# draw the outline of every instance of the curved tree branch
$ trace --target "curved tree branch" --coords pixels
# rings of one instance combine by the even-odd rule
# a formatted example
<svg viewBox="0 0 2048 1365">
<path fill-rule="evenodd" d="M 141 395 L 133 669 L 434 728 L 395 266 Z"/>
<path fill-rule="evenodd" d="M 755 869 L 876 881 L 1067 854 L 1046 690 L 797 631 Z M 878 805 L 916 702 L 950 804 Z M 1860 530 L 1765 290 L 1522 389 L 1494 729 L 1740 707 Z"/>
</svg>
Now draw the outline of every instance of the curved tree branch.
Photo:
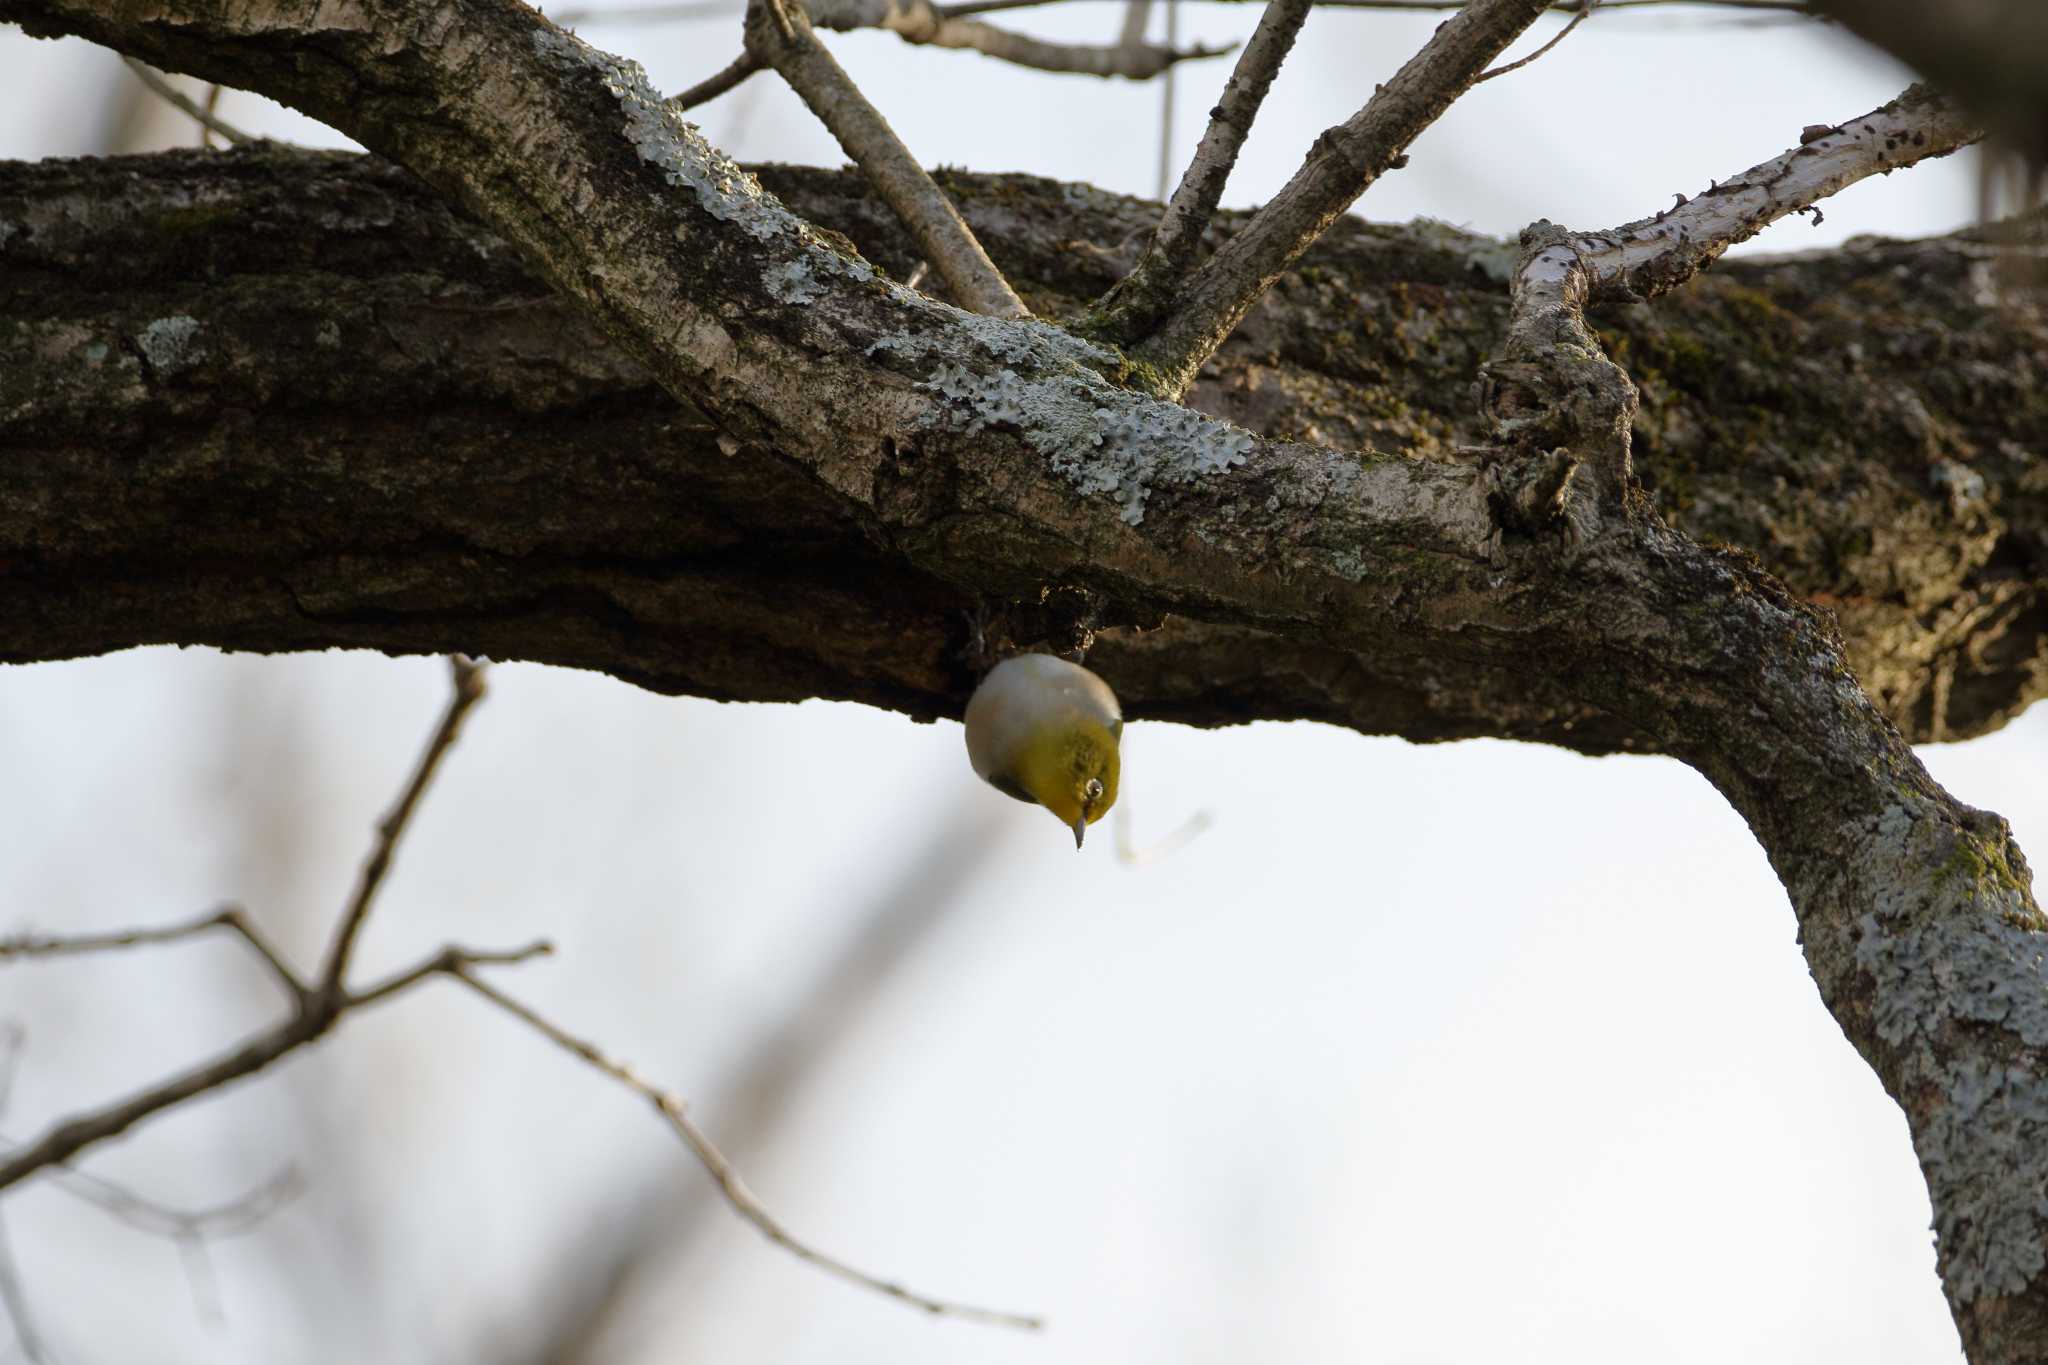
<svg viewBox="0 0 2048 1365">
<path fill-rule="evenodd" d="M 1944 1289 L 1975 1362 L 2039 1361 L 2048 1333 L 2048 1004 L 2043 921 L 2023 859 L 2000 821 L 1943 793 L 1855 680 L 1828 621 L 1750 563 L 1668 529 L 1628 481 L 1572 480 L 1573 468 L 1629 469 L 1635 387 L 1525 380 L 1525 402 L 1548 408 L 1465 464 L 1267 439 L 1133 391 L 1130 359 L 1044 323 L 967 315 L 913 295 L 817 235 L 667 109 L 636 68 L 564 36 L 527 8 L 497 0 L 329 0 L 309 33 L 297 8 L 171 0 L 101 9 L 78 0 L 0 0 L 0 12 L 39 33 L 78 32 L 165 67 L 252 86 L 340 127 L 474 212 L 671 393 L 710 414 L 748 472 L 777 467 L 811 481 L 820 514 L 852 524 L 904 578 L 903 601 L 922 583 L 1009 599 L 1053 585 L 1280 640 L 1458 677 L 1501 674 L 1613 718 L 1706 773 L 1746 818 L 1787 888 L 1821 997 L 1906 1113 L 1934 1204 Z M 189 364 L 197 332 L 177 324 L 148 335 L 142 358 L 161 371 Z M 686 514 L 690 490 L 662 480 L 647 494 Z M 644 590 L 656 602 L 677 593 L 677 580 L 654 574 Z M 596 617 L 588 600 L 571 601 L 565 619 Z M 385 585 L 400 612 L 408 584 Z"/>
<path fill-rule="evenodd" d="M 904 567 L 811 482 L 735 446 L 700 409 L 670 400 L 637 365 L 536 284 L 503 245 L 376 159 L 270 149 L 0 167 L 0 304 L 17 323 L 0 343 L 0 576 L 0 651 L 26 661 L 174 639 L 264 650 L 351 645 L 435 653 L 444 646 L 600 669 L 661 690 L 751 699 L 846 698 L 931 716 L 956 713 L 970 686 L 969 616 L 998 607 L 996 629 L 1027 645 L 1056 628 L 1031 587 L 1015 607 Z M 1754 553 L 1800 595 L 1837 613 L 1857 675 L 1909 738 L 1942 739 L 1993 730 L 2048 689 L 2048 492 L 2031 451 L 2048 425 L 2048 398 L 2010 358 L 2048 350 L 2035 282 L 1986 295 L 1985 275 L 2026 244 L 2009 232 L 1717 268 L 1659 305 L 1612 315 L 1602 333 L 1643 389 L 1633 460 L 1671 524 Z M 1508 254 L 1488 239 L 1343 222 L 1266 298 L 1196 388 L 1197 405 L 1255 430 L 1448 458 L 1483 438 L 1469 382 L 1506 320 Z M 1422 740 L 1501 734 L 1597 752 L 1659 743 L 1599 710 L 1515 674 L 1342 649 L 1175 616 L 1158 629 L 1103 629 L 1092 657 L 1134 714 L 1201 724 L 1304 717 Z M 1043 313 L 1081 308 L 1123 271 L 1113 244 L 1144 240 L 1157 208 L 1047 181 L 954 175 L 946 183 L 979 235 Z M 920 253 L 854 174 L 781 168 L 770 182 L 783 199 L 901 276 Z M 1110 620 L 1160 621 L 1158 602 L 1118 601 Z"/>
</svg>

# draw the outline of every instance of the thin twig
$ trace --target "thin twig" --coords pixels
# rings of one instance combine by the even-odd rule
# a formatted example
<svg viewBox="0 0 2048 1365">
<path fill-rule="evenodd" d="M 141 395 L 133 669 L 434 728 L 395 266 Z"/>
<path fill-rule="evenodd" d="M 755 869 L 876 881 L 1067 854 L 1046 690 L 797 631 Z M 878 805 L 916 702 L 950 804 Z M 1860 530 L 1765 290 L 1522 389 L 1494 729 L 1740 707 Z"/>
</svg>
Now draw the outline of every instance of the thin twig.
<svg viewBox="0 0 2048 1365">
<path fill-rule="evenodd" d="M 209 119 L 215 117 L 223 87 L 219 82 L 213 82 L 208 85 L 202 110 Z M 202 149 L 212 149 L 216 135 L 211 127 L 201 124 L 199 136 L 199 144 Z"/>
<path fill-rule="evenodd" d="M 191 100 L 150 68 L 134 59 L 124 56 L 123 60 L 146 88 L 198 122 L 201 127 L 218 135 L 231 144 L 240 144 L 261 140 L 234 127 Z"/>
<path fill-rule="evenodd" d="M 49 1179 L 59 1188 L 137 1230 L 171 1240 L 232 1237 L 252 1230 L 303 1192 L 306 1181 L 296 1168 L 287 1164 L 244 1194 L 215 1206 L 186 1210 L 160 1203 L 112 1181 L 66 1165 L 53 1170 Z"/>
<path fill-rule="evenodd" d="M 528 1025 L 557 1045 L 623 1085 L 653 1105 L 707 1171 L 729 1205 L 768 1240 L 806 1262 L 843 1279 L 929 1313 L 1030 1330 L 1043 1326 L 1041 1318 L 931 1298 L 899 1283 L 874 1276 L 813 1247 L 789 1233 L 748 1188 L 730 1162 L 689 1116 L 681 1098 L 643 1079 L 632 1067 L 608 1056 L 594 1044 L 571 1035 L 525 1005 L 508 996 L 460 966 L 450 973 L 485 999 Z"/>
<path fill-rule="evenodd" d="M 206 1246 L 208 1240 L 239 1235 L 254 1229 L 303 1191 L 304 1182 L 296 1168 L 287 1165 L 247 1193 L 217 1206 L 193 1210 L 178 1209 L 148 1198 L 114 1181 L 66 1165 L 52 1168 L 49 1179 L 59 1189 L 139 1231 L 169 1240 L 176 1247 L 201 1319 L 212 1324 L 222 1319 L 218 1292 Z M 11 1140 L 0 1134 L 0 1146 L 12 1145 Z"/>
<path fill-rule="evenodd" d="M 1178 62 L 1220 55 L 1232 49 L 1197 46 L 1182 50 L 1170 38 L 1164 46 L 1124 40 L 1108 45 L 1055 43 L 983 23 L 944 15 L 931 0 L 805 0 L 803 7 L 816 27 L 827 31 L 886 30 L 915 45 L 975 51 L 1019 66 L 1050 72 L 1146 80 L 1170 71 Z"/>
<path fill-rule="evenodd" d="M 1103 301 L 1104 322 L 1112 335 L 1136 336 L 1155 320 L 1193 264 L 1195 255 L 1256 116 L 1312 5 L 1312 0 L 1270 0 L 1223 90 L 1200 144 L 1166 207 L 1148 249 L 1135 268 Z"/>
<path fill-rule="evenodd" d="M 303 1007 L 288 1018 L 219 1057 L 100 1110 L 61 1121 L 39 1139 L 0 1158 L 0 1191 L 48 1168 L 60 1167 L 83 1150 L 119 1135 L 147 1118 L 255 1074 L 328 1032 L 345 1016 L 398 994 L 419 982 L 470 965 L 524 961 L 550 951 L 546 943 L 508 952 L 480 952 L 454 947 L 444 948 L 418 966 L 362 993 L 331 998 L 312 991 Z"/>
<path fill-rule="evenodd" d="M 662 22 L 740 15 L 745 6 L 733 0 L 678 0 L 678 2 L 640 6 L 630 5 L 597 5 L 574 7 L 551 13 L 547 16 L 558 26 L 564 28 L 591 22 L 623 23 Z"/>
<path fill-rule="evenodd" d="M 1164 200 L 1171 165 L 1176 106 L 1177 83 L 1174 72 L 1169 69 L 1162 77 L 1161 108 L 1161 125 L 1156 186 L 1156 197 Z M 1166 15 L 1166 43 L 1170 49 L 1178 39 L 1178 13 L 1177 0 L 1164 0 Z"/>
<path fill-rule="evenodd" d="M 892 32 L 909 44 L 975 52 L 1033 70 L 1143 80 L 1167 73 L 1179 62 L 1223 55 L 1231 48 L 1155 46 L 1142 43 L 1101 46 L 1052 42 L 997 27 L 944 15 L 930 0 L 815 0 L 806 7 L 817 27 L 835 31 L 878 29 Z M 669 99 L 670 105 L 680 110 L 694 108 L 733 90 L 768 64 L 748 51 L 720 71 Z M 683 17 L 692 6 L 677 6 L 675 17 Z M 601 11 L 577 11 L 576 16 L 587 17 Z M 649 9 L 647 14 L 667 14 L 667 10 Z M 572 22 L 567 13 L 558 22 Z"/>
<path fill-rule="evenodd" d="M 26 1038 L 26 1030 L 18 1021 L 10 1020 L 0 1027 L 0 1116 L 4 1116 L 11 1098 L 12 1087 Z"/>
<path fill-rule="evenodd" d="M 1325 132 L 1315 143 L 1301 169 L 1240 231 L 1193 274 L 1156 329 L 1133 349 L 1151 370 L 1158 396 L 1176 398 L 1259 297 L 1384 171 L 1405 164 L 1405 148 L 1459 98 L 1493 59 L 1548 8 L 1547 0 L 1477 0 L 1439 26 L 1432 37 L 1350 120 Z"/>
<path fill-rule="evenodd" d="M 464 718 L 485 693 L 484 667 L 459 654 L 450 656 L 452 693 L 440 722 L 418 760 L 414 772 L 394 807 L 378 822 L 372 849 L 363 865 L 356 888 L 338 924 L 316 988 L 324 995 L 337 1000 L 345 990 L 344 981 L 353 949 L 413 813 L 442 760 L 459 735 Z"/>
<path fill-rule="evenodd" d="M 1604 0 L 1603 9 L 1691 7 L 1733 9 L 1814 17 L 1814 12 L 1807 0 Z M 1470 0 L 1313 0 L 1317 8 L 1428 12 L 1442 12 L 1466 8 Z M 937 7 L 946 17 L 962 17 L 1046 6 L 1063 0 L 966 0 Z M 1568 13 L 1578 10 L 1579 0 L 1552 0 L 1551 10 Z M 1249 4 L 1259 0 L 1216 0 L 1220 3 Z"/>
<path fill-rule="evenodd" d="M 732 90 L 763 69 L 764 65 L 750 53 L 743 52 L 721 71 L 668 99 L 667 104 L 678 110 L 686 110 L 708 102 Z"/>
<path fill-rule="evenodd" d="M 884 119 L 816 37 L 803 6 L 792 0 L 751 0 L 746 26 L 747 50 L 776 69 L 832 133 L 909 232 L 921 255 L 933 265 L 958 305 L 980 313 L 1009 318 L 1029 317 L 1029 311 L 989 258 L 952 203 L 927 174 Z"/>
<path fill-rule="evenodd" d="M 48 1358 L 40 1336 L 30 1313 L 4 1221 L 0 1221 L 0 1307 L 4 1307 L 12 1327 L 17 1348 L 28 1365 L 43 1365 Z"/>
<path fill-rule="evenodd" d="M 48 1167 L 61 1165 L 85 1148 L 121 1134 L 146 1118 L 256 1073 L 328 1032 L 349 1011 L 385 999 L 437 972 L 447 972 L 471 962 L 521 961 L 547 949 L 542 944 L 510 954 L 481 954 L 449 946 L 416 968 L 356 996 L 348 994 L 345 977 L 352 951 L 412 815 L 468 712 L 484 694 L 482 665 L 456 655 L 450 661 L 453 695 L 397 803 L 379 823 L 356 889 L 338 919 L 326 965 L 316 987 L 305 988 L 247 920 L 232 908 L 182 925 L 65 940 L 24 940 L 28 952 L 88 951 L 170 941 L 217 925 L 237 931 L 269 964 L 295 996 L 292 1015 L 218 1058 L 97 1111 L 62 1121 L 36 1141 L 0 1159 L 0 1191 Z"/>
<path fill-rule="evenodd" d="M 1581 8 L 1564 26 L 1559 32 L 1527 56 L 1491 69 L 1480 75 L 1474 83 L 1475 85 L 1510 73 L 1528 65 L 1539 59 L 1558 45 L 1600 5 L 1601 0 L 1582 0 Z"/>
<path fill-rule="evenodd" d="M 295 1003 L 307 991 L 305 986 L 241 908 L 230 904 L 186 922 L 160 927 L 71 936 L 26 935 L 0 939 L 0 963 L 12 957 L 51 956 L 106 951 L 176 942 L 218 928 L 226 928 L 242 939 L 282 984 Z"/>
</svg>

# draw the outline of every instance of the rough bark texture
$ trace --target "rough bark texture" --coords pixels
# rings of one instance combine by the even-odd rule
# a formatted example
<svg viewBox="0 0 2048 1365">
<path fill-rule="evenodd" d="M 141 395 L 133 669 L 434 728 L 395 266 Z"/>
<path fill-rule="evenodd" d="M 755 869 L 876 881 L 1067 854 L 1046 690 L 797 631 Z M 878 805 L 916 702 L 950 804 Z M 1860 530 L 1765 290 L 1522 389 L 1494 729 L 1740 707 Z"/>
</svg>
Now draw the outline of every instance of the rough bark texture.
<svg viewBox="0 0 2048 1365">
<path fill-rule="evenodd" d="M 172 640 L 268 650 L 346 644 L 426 651 L 453 639 L 490 654 L 596 667 L 662 690 L 751 699 L 847 698 L 930 716 L 955 712 L 976 674 L 969 625 L 979 607 L 1024 637 L 1064 628 L 1058 612 L 1025 611 L 908 570 L 808 479 L 775 463 L 728 456 L 710 417 L 662 392 L 639 366 L 537 282 L 505 245 L 384 161 L 271 149 L 0 167 L 0 433 L 0 553 L 12 582 L 0 601 L 0 652 L 20 661 Z M 1633 463 L 1672 526 L 1750 551 L 1802 597 L 1837 612 L 1855 671 L 1893 722 L 1917 741 L 1993 730 L 2048 689 L 2048 439 L 2048 341 L 2038 277 L 2009 269 L 2025 228 L 1918 243 L 1872 242 L 1786 262 L 1724 265 L 1667 300 L 1607 317 L 1604 340 L 1641 387 Z M 1511 247 L 1424 223 L 1396 229 L 1346 220 L 1262 304 L 1202 376 L 1194 405 L 1266 435 L 1443 459 L 1482 438 L 1470 378 L 1504 326 Z M 1135 714 L 1203 723 L 1304 716 L 1421 739 L 1510 734 L 1589 750 L 1654 747 L 1655 739 L 1520 677 L 1377 659 L 1174 617 L 1161 629 L 1100 631 L 1095 656 Z M 1152 206 L 1053 181 L 953 174 L 946 187 L 1038 312 L 1070 314 L 1113 282 L 1145 238 Z M 764 167 L 770 189 L 895 275 L 918 259 L 896 221 L 852 173 Z M 1157 604 L 1118 602 L 1109 610 L 1156 621 Z"/>
<path fill-rule="evenodd" d="M 335 124 L 475 214 L 672 396 L 694 403 L 724 435 L 730 472 L 706 475 L 665 432 L 631 449 L 575 447 L 569 488 L 469 448 L 463 490 L 481 509 L 453 534 L 392 535 L 454 461 L 419 422 L 406 460 L 389 440 L 268 467 L 239 440 L 12 453 L 60 463 L 25 485 L 73 548 L 60 573 L 33 534 L 10 572 L 27 628 L 60 636 L 71 613 L 118 618 L 133 637 L 159 612 L 257 640 L 283 621 L 315 639 L 492 650 L 507 620 L 647 677 L 742 672 L 735 659 L 840 657 L 860 689 L 912 703 L 887 672 L 860 674 L 835 632 L 887 639 L 935 680 L 960 667 L 932 623 L 972 598 L 1086 603 L 1118 620 L 1189 619 L 1188 635 L 1137 636 L 1125 654 L 1223 632 L 1244 652 L 1329 660 L 1316 685 L 1377 705 L 1351 671 L 1449 707 L 1465 727 L 1515 688 L 1492 730 L 1569 740 L 1567 721 L 1593 716 L 1702 770 L 1749 822 L 1787 888 L 1821 998 L 1905 1112 L 1935 1208 L 1940 1273 L 1967 1350 L 1978 1365 L 2048 1362 L 2048 939 L 2023 858 L 2001 821 L 1943 793 L 1854 676 L 1833 623 L 1742 554 L 1674 530 L 1627 476 L 1638 391 L 1574 318 L 1558 317 L 1547 353 L 1517 324 L 1488 381 L 1517 366 L 1514 424 L 1495 406 L 1474 450 L 1449 449 L 1462 410 L 1450 397 L 1369 411 L 1377 448 L 1348 452 L 1253 433 L 1147 396 L 1128 357 L 1047 324 L 972 316 L 914 295 L 797 219 L 667 109 L 636 67 L 592 50 L 511 0 L 94 0 L 0 0 L 0 18 L 101 40 L 159 65 L 262 90 Z M 1796 513 L 1925 509 L 1917 544 L 1942 525 L 1924 488 L 1961 489 L 1947 514 L 1967 521 L 1993 434 L 1968 394 L 2029 396 L 1986 370 L 2038 366 L 2039 344 L 1970 351 L 2006 321 L 1993 310 L 1865 332 L 1839 376 L 1789 348 L 1825 336 L 1838 293 L 1788 307 L 1753 279 L 1727 306 L 1767 340 L 1692 369 L 1663 312 L 1614 339 L 1627 364 L 1691 381 L 1700 396 L 1662 411 L 1662 446 L 1705 451 L 1697 426 L 1736 427 L 1731 464 L 1778 458 L 1811 481 L 1787 505 Z M 1499 305 L 1481 281 L 1500 254 L 1466 246 L 1467 268 L 1369 315 L 1418 354 L 1467 347 L 1465 382 L 1479 378 L 1483 332 L 1442 329 L 1438 317 Z M 1916 333 L 1943 341 L 1942 423 L 1866 396 L 1781 415 L 1802 373 L 1818 383 L 1930 366 L 1893 343 Z M 61 487 L 74 463 L 121 507 L 161 499 L 151 546 L 93 563 L 70 530 L 95 513 Z M 135 320 L 135 382 L 203 390 L 206 326 L 174 315 Z M 2006 573 L 2038 592 L 2038 542 L 2008 538 L 2004 523 L 1953 581 L 1990 593 Z M 1705 532 L 1728 512 L 1706 457 L 1673 461 L 1661 491 Z M 697 490 L 780 478 L 798 490 L 766 534 Z M 1217 646 L 1151 672 L 1200 697 L 1230 656 Z M 1919 459 L 1870 468 L 1859 432 L 1922 431 Z M 1316 335 L 1247 334 L 1252 356 L 1340 346 L 1335 325 Z M 1388 374 L 1329 360 L 1333 388 L 1411 393 Z M 1860 548 L 1804 551 L 1829 574 L 1880 574 Z M 2014 504 L 2038 498 L 2039 455 L 2013 440 Z M 724 638 L 713 627 L 731 601 L 771 637 Z M 1906 264 L 1873 306 L 1904 311 L 1916 291 Z M 1257 413 L 1261 387 L 1243 382 L 1211 399 Z M 1305 283 L 1334 319 L 1343 286 Z M 521 578 L 533 560 L 552 561 L 543 588 Z M 1929 705 L 1952 712 L 1956 683 Z"/>
</svg>

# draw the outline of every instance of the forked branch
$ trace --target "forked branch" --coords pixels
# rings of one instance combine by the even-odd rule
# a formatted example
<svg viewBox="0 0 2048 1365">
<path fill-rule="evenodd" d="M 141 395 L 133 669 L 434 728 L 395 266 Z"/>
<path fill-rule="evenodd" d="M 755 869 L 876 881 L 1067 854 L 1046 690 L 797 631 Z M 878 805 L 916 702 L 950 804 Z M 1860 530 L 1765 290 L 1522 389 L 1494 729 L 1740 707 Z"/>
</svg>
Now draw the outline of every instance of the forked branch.
<svg viewBox="0 0 2048 1365">
<path fill-rule="evenodd" d="M 22 936 L 0 940 L 0 960 L 109 951 L 176 942 L 222 927 L 235 932 L 257 952 L 293 994 L 291 1015 L 228 1054 L 115 1104 L 59 1123 L 35 1142 L 10 1150 L 0 1138 L 0 1191 L 42 1171 L 125 1220 L 186 1243 L 200 1236 L 243 1230 L 296 1190 L 296 1177 L 285 1173 L 228 1206 L 195 1212 L 170 1209 L 68 1167 L 71 1157 L 159 1113 L 254 1074 L 329 1032 L 344 1016 L 391 999 L 439 976 L 454 979 L 650 1101 L 705 1168 L 727 1203 L 772 1242 L 826 1272 L 925 1312 L 1029 1329 L 1041 1326 L 1038 1318 L 932 1298 L 826 1253 L 788 1232 L 746 1185 L 733 1166 L 688 1115 L 682 1100 L 492 987 L 478 973 L 478 967 L 516 964 L 553 952 L 545 941 L 512 950 L 486 951 L 448 945 L 412 966 L 354 992 L 345 985 L 351 954 L 412 817 L 469 712 L 484 696 L 483 667 L 460 655 L 451 657 L 452 697 L 400 795 L 379 825 L 353 894 L 338 919 L 319 984 L 305 986 L 239 909 L 231 907 L 165 927 L 66 937 Z M 0 1307 L 12 1311 L 18 1336 L 33 1333 L 8 1263 L 1 1261 Z M 20 1032 L 0 1033 L 0 1096 L 5 1093 Z"/>
<path fill-rule="evenodd" d="M 1314 0 L 1270 0 L 1253 35 L 1241 55 L 1212 113 L 1205 134 L 1165 209 L 1151 244 L 1130 275 L 1105 297 L 1098 325 L 1103 333 L 1115 339 L 1133 339 L 1152 323 L 1192 266 L 1199 243 L 1214 214 L 1230 174 L 1262 104 L 1309 11 Z"/>
<path fill-rule="evenodd" d="M 1547 0 L 1476 0 L 1450 20 L 1350 119 L 1319 136 L 1301 169 L 1244 229 L 1195 272 L 1156 328 L 1133 348 L 1155 377 L 1154 392 L 1177 399 L 1202 365 L 1272 283 L 1386 170 L 1405 164 L 1405 148 L 1471 86 L 1501 51 L 1548 9 Z"/>
<path fill-rule="evenodd" d="M 1982 136 L 1952 101 L 1914 85 L 1885 106 L 1840 125 L 1808 127 L 1799 146 L 1689 200 L 1680 194 L 1674 208 L 1605 232 L 1576 234 L 1544 221 L 1524 231 L 1507 336 L 1499 354 L 1484 367 L 1481 403 L 1493 434 L 1502 445 L 1541 448 L 1581 443 L 1580 421 L 1607 421 L 1612 414 L 1625 422 L 1634 410 L 1634 391 L 1586 328 L 1585 307 L 1598 300 L 1655 298 L 1688 280 L 1733 245 L 1789 214 L 1813 210 L 1818 201 L 1868 176 L 1948 154 Z M 1576 539 L 1589 531 L 1582 519 L 1596 514 L 1597 503 L 1567 497 L 1572 470 L 1561 467 L 1538 483 L 1514 492 L 1525 513 L 1564 518 Z M 1624 430 L 1590 446 L 1600 452 L 1593 472 L 1611 493 L 1628 478 L 1629 442 Z M 1591 404 L 1553 401 L 1558 392 L 1595 396 L 1612 389 Z"/>
</svg>

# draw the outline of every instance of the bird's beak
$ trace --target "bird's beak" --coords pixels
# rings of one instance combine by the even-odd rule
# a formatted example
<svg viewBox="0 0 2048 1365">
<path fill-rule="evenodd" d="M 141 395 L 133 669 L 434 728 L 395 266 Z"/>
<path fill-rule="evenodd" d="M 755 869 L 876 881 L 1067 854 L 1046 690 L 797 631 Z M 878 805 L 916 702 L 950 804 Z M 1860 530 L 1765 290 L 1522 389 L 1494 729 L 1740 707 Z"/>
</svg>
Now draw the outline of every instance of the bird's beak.
<svg viewBox="0 0 2048 1365">
<path fill-rule="evenodd" d="M 1087 824 L 1085 811 L 1081 816 L 1077 817 L 1072 826 L 1074 832 L 1077 851 L 1082 848 Z"/>
</svg>

